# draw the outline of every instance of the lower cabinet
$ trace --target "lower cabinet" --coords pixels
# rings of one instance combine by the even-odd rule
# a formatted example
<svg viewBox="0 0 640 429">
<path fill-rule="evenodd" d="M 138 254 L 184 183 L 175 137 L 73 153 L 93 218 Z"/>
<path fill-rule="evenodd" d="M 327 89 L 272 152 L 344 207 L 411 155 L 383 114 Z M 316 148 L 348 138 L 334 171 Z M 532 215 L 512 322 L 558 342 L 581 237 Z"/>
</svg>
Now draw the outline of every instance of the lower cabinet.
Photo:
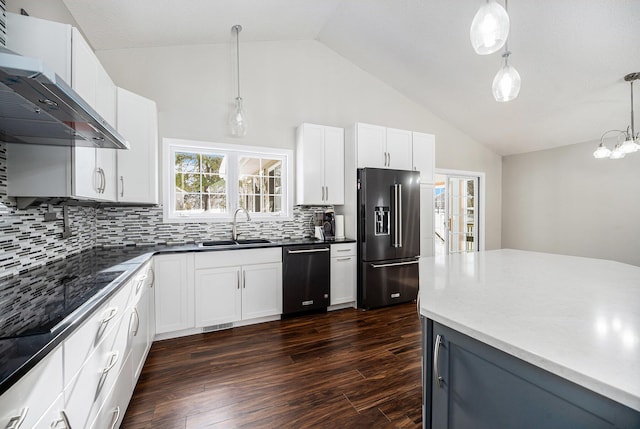
<svg viewBox="0 0 640 429">
<path fill-rule="evenodd" d="M 253 249 L 203 253 L 195 255 L 195 327 L 204 327 L 258 318 L 278 315 L 282 314 L 282 268 L 280 247 L 270 249 Z M 243 264 L 250 260 L 252 264 Z"/>
<path fill-rule="evenodd" d="M 120 427 L 126 411 L 129 402 L 132 396 L 135 385 L 135 378 L 133 377 L 132 358 L 132 354 L 130 354 L 123 366 L 116 382 L 91 426 L 91 429 L 112 429 Z"/>
<path fill-rule="evenodd" d="M 0 428 L 16 428 L 49 427 L 49 418 L 58 418 L 62 409 L 61 393 L 63 386 L 63 353 L 61 345 L 41 361 L 26 375 L 0 397 Z"/>
<path fill-rule="evenodd" d="M 147 263 L 140 271 L 136 279 L 134 279 L 135 285 L 134 303 L 131 307 L 130 314 L 131 358 L 133 366 L 133 376 L 134 382 L 139 377 L 155 334 L 155 327 L 152 322 L 154 322 L 152 317 L 154 294 L 154 271 L 151 263 Z"/>
<path fill-rule="evenodd" d="M 640 428 L 640 413 L 488 345 L 438 323 L 423 318 L 423 422 L 425 428 L 438 428 L 475 429 L 504 427 L 515 428 Z"/>
<path fill-rule="evenodd" d="M 156 320 L 155 325 L 157 334 L 189 329 L 195 327 L 194 316 L 193 260 L 194 256 L 191 252 L 159 255 L 154 256 L 155 288 L 155 308 Z"/>
<path fill-rule="evenodd" d="M 357 260 L 356 243 L 331 244 L 331 263 L 330 270 L 331 274 L 330 287 L 330 305 L 342 304 L 356 301 L 357 275 Z"/>
</svg>

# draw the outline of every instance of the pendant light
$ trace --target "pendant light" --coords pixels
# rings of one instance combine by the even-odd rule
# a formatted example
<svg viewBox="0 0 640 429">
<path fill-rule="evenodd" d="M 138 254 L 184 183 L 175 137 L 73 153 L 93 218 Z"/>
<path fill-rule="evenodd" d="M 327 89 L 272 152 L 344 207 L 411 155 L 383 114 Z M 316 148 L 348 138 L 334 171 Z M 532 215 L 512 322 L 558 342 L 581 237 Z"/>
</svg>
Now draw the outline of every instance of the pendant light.
<svg viewBox="0 0 640 429">
<path fill-rule="evenodd" d="M 242 26 L 238 25 L 233 25 L 232 30 L 236 35 L 236 47 L 237 69 L 237 83 L 238 89 L 234 107 L 229 117 L 228 122 L 232 136 L 242 137 L 245 136 L 247 132 L 247 118 L 243 106 L 243 101 L 240 95 L 240 68 L 239 45 L 239 32 L 242 31 Z"/>
<path fill-rule="evenodd" d="M 519 93 L 521 85 L 521 79 L 519 73 L 513 66 L 509 64 L 509 58 L 511 53 L 508 49 L 508 44 L 505 40 L 504 45 L 505 49 L 502 58 L 504 58 L 504 65 L 498 72 L 494 78 L 492 85 L 492 90 L 495 100 L 501 102 L 507 102 L 516 98 Z M 505 0 L 505 12 L 507 7 L 507 0 Z"/>
<path fill-rule="evenodd" d="M 473 48 L 478 55 L 487 55 L 496 52 L 502 48 L 506 41 L 509 33 L 510 22 L 508 14 L 505 8 L 504 8 L 494 0 L 487 0 L 485 4 L 479 9 L 473 19 L 470 29 L 470 38 Z"/>
<path fill-rule="evenodd" d="M 631 118 L 630 126 L 627 127 L 626 130 L 610 130 L 605 132 L 601 137 L 599 147 L 594 151 L 593 156 L 597 159 L 602 159 L 606 158 L 613 159 L 622 159 L 628 154 L 636 152 L 640 149 L 640 133 L 635 133 L 634 118 L 633 81 L 640 79 L 640 72 L 627 74 L 623 79 L 630 83 Z M 609 150 L 604 143 L 605 136 L 616 133 L 617 139 L 617 143 L 613 150 Z"/>
</svg>

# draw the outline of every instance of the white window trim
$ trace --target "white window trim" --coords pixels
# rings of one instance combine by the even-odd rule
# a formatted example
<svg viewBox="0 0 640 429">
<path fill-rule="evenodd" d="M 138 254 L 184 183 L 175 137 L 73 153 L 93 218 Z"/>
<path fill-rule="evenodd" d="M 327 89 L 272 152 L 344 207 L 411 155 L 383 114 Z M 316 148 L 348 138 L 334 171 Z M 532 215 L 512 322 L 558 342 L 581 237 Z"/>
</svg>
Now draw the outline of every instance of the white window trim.
<svg viewBox="0 0 640 429">
<path fill-rule="evenodd" d="M 284 191 L 282 205 L 283 211 L 278 214 L 260 213 L 251 213 L 252 221 L 288 221 L 293 220 L 293 151 L 287 149 L 241 145 L 169 138 L 163 138 L 163 223 L 200 223 L 231 222 L 233 218 L 233 213 L 238 203 L 238 186 L 235 180 L 227 180 L 227 206 L 230 212 L 222 214 L 193 215 L 187 216 L 177 215 L 173 209 L 175 198 L 174 171 L 174 152 L 179 151 L 210 152 L 229 156 L 228 161 L 229 169 L 234 168 L 237 157 L 241 155 L 271 157 L 281 158 L 283 162 L 282 184 Z"/>
</svg>

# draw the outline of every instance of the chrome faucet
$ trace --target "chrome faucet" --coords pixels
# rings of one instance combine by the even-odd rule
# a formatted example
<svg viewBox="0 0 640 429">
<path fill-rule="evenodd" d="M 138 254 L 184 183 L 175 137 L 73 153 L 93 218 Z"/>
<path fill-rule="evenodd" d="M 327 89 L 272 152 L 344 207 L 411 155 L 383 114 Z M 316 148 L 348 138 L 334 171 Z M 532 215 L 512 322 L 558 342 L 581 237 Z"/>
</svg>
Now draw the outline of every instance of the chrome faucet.
<svg viewBox="0 0 640 429">
<path fill-rule="evenodd" d="M 249 213 L 246 209 L 242 208 L 239 208 L 235 210 L 233 218 L 232 227 L 232 240 L 237 240 L 239 234 L 237 232 L 237 216 L 238 212 L 243 211 L 245 212 L 247 221 L 251 221 L 251 218 Z"/>
</svg>

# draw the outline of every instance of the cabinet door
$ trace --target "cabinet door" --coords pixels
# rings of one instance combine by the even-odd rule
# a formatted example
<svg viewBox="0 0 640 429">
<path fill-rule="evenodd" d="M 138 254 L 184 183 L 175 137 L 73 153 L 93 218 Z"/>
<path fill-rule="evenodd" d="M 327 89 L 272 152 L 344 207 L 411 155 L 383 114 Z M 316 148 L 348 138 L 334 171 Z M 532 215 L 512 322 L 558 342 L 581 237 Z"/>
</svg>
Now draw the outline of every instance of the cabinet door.
<svg viewBox="0 0 640 429">
<path fill-rule="evenodd" d="M 154 257 L 155 287 L 156 329 L 156 334 L 194 328 L 194 308 L 193 283 L 189 274 L 193 267 L 193 255 L 181 254 L 159 255 Z"/>
<path fill-rule="evenodd" d="M 157 110 L 155 102 L 121 88 L 117 88 L 117 128 L 120 133 L 130 144 L 130 150 L 117 150 L 117 183 L 118 189 L 117 198 L 118 202 L 131 202 L 156 204 L 158 200 L 158 152 L 157 129 Z"/>
<path fill-rule="evenodd" d="M 131 307 L 130 316 L 130 327 L 129 331 L 131 336 L 131 351 L 133 370 L 133 374 L 134 380 L 138 378 L 144 364 L 150 341 L 148 333 L 149 327 L 149 299 L 151 295 L 146 287 L 137 302 Z"/>
<path fill-rule="evenodd" d="M 100 195 L 98 191 L 101 187 L 104 180 L 98 169 L 97 162 L 97 149 L 88 147 L 77 146 L 72 149 L 73 181 L 72 179 L 73 195 L 79 197 L 98 199 Z"/>
<path fill-rule="evenodd" d="M 91 48 L 81 35 L 77 29 L 73 27 L 72 32 L 72 64 L 71 68 L 72 72 L 71 86 L 89 105 L 95 107 L 96 103 L 97 73 L 97 66 L 96 68 L 97 59 Z"/>
<path fill-rule="evenodd" d="M 434 252 L 434 189 L 432 185 L 420 184 L 420 255 L 424 257 L 427 256 L 433 256 Z"/>
<path fill-rule="evenodd" d="M 304 123 L 299 127 L 297 138 L 297 191 L 297 204 L 325 204 L 324 197 L 324 174 L 325 169 L 324 164 L 324 126 Z"/>
<path fill-rule="evenodd" d="M 386 128 L 374 125 L 357 123 L 357 168 L 363 168 L 367 167 L 372 168 L 385 168 L 387 159 L 386 152 Z"/>
<path fill-rule="evenodd" d="M 204 327 L 234 322 L 241 319 L 241 270 L 239 266 L 231 267 L 203 269 L 195 270 L 195 309 L 196 327 Z"/>
<path fill-rule="evenodd" d="M 63 382 L 63 356 L 62 347 L 58 347 L 40 362 L 6 392 L 0 396 L 0 427 L 5 428 L 13 427 L 10 422 L 15 425 L 17 418 L 24 414 L 23 428 L 32 428 L 40 417 L 44 415 L 62 392 Z"/>
<path fill-rule="evenodd" d="M 411 131 L 390 128 L 386 128 L 386 149 L 388 156 L 387 168 L 402 170 L 412 170 L 413 166 L 412 157 L 412 135 Z"/>
<path fill-rule="evenodd" d="M 425 184 L 426 183 L 430 184 L 434 182 L 435 162 L 435 136 L 431 134 L 413 132 L 413 157 L 413 170 L 420 172 L 421 183 Z"/>
<path fill-rule="evenodd" d="M 282 314 L 282 266 L 279 262 L 269 264 L 251 265 L 242 267 L 242 318 L 244 320 L 255 318 Z"/>
<path fill-rule="evenodd" d="M 325 127 L 324 132 L 324 152 L 323 156 L 324 162 L 325 204 L 329 204 L 340 205 L 344 204 L 344 131 L 342 128 L 330 127 Z"/>
<path fill-rule="evenodd" d="M 331 277 L 330 304 L 333 305 L 356 301 L 357 271 L 356 256 L 347 256 L 331 258 Z"/>
</svg>

